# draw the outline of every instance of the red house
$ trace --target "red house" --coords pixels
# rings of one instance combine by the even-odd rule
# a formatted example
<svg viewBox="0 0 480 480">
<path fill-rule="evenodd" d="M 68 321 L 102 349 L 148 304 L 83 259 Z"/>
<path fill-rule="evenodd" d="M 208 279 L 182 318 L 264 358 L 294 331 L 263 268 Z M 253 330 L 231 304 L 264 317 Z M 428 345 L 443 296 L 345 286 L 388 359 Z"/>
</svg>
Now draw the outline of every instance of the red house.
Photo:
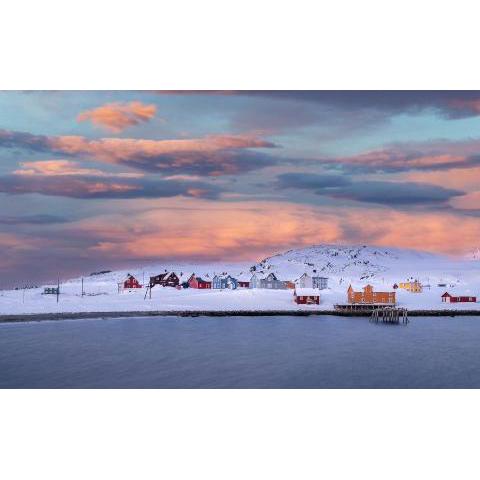
<svg viewBox="0 0 480 480">
<path fill-rule="evenodd" d="M 250 286 L 250 280 L 252 275 L 249 271 L 249 273 L 243 273 L 243 272 L 238 275 L 234 275 L 237 281 L 237 288 L 249 288 Z"/>
<path fill-rule="evenodd" d="M 320 301 L 320 295 L 318 289 L 308 288 L 296 288 L 294 291 L 294 299 L 295 303 L 300 304 L 314 304 L 319 305 Z"/>
<path fill-rule="evenodd" d="M 211 281 L 207 281 L 201 278 L 202 277 L 196 277 L 193 273 L 188 282 L 190 288 L 203 289 L 211 289 L 212 287 L 212 283 Z"/>
<path fill-rule="evenodd" d="M 476 301 L 476 297 L 472 296 L 452 296 L 447 292 L 445 292 L 442 296 L 442 302 L 451 303 L 462 303 L 471 302 L 475 303 Z"/>
<path fill-rule="evenodd" d="M 130 274 L 128 274 L 126 279 L 118 284 L 119 290 L 119 291 L 124 290 L 142 288 L 142 286 L 134 276 Z"/>
</svg>

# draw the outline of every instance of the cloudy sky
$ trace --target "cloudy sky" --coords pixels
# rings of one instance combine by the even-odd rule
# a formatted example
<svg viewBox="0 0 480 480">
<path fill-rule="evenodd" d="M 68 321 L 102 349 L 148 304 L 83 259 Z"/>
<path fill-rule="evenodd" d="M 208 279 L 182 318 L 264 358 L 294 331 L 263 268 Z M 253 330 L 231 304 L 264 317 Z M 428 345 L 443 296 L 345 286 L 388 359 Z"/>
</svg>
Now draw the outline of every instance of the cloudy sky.
<svg viewBox="0 0 480 480">
<path fill-rule="evenodd" d="M 1 272 L 0 288 L 79 274 L 164 260 L 207 261 L 254 261 L 282 250 L 319 243 L 355 243 L 414 248 L 457 255 L 480 247 L 480 92 L 373 92 L 246 91 L 176 92 L 67 92 L 0 92 L 0 191 L 3 207 L 0 217 Z"/>
</svg>

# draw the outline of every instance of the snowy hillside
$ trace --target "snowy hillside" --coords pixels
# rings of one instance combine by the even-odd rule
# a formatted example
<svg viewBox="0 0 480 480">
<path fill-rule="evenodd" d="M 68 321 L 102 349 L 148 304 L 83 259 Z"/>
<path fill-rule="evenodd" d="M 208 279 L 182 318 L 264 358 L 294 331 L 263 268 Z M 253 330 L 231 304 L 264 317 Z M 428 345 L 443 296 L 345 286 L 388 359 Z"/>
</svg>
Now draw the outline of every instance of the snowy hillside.
<svg viewBox="0 0 480 480">
<path fill-rule="evenodd" d="M 42 295 L 43 287 L 24 290 L 0 291 L 0 314 L 67 312 L 202 310 L 291 310 L 319 308 L 311 305 L 295 305 L 292 290 L 266 290 L 262 289 L 212 290 L 182 289 L 155 287 L 150 298 L 143 288 L 119 293 L 117 284 L 126 278 L 128 273 L 132 274 L 143 284 L 148 283 L 149 277 L 168 271 L 174 271 L 185 278 L 194 273 L 210 281 L 215 274 L 227 273 L 235 277 L 245 279 L 250 277 L 252 271 L 262 274 L 275 273 L 280 280 L 294 281 L 306 272 L 311 275 L 328 277 L 329 288 L 321 291 L 321 309 L 333 309 L 334 303 L 346 303 L 346 290 L 351 283 L 357 291 L 369 282 L 376 290 L 391 291 L 393 284 L 417 278 L 425 287 L 422 294 L 414 294 L 397 289 L 397 300 L 400 305 L 417 309 L 467 309 L 480 308 L 480 303 L 458 304 L 444 304 L 439 297 L 447 290 L 454 295 L 480 296 L 480 261 L 472 259 L 453 259 L 448 257 L 410 250 L 361 246 L 318 245 L 306 248 L 292 250 L 269 257 L 254 265 L 221 263 L 203 264 L 172 264 L 150 265 L 127 270 L 85 275 L 83 280 L 85 296 L 81 295 L 82 278 L 61 281 L 61 294 L 58 304 L 55 295 Z"/>
<path fill-rule="evenodd" d="M 386 279 L 390 279 L 394 282 L 406 280 L 412 277 L 427 283 L 434 281 L 456 282 L 465 274 L 478 266 L 467 261 L 455 260 L 442 256 L 413 250 L 362 246 L 351 246 L 320 245 L 299 249 L 292 250 L 265 259 L 255 266 L 255 270 L 261 272 L 276 272 L 282 277 L 297 277 L 306 272 L 312 275 L 324 276 L 354 283 Z"/>
</svg>

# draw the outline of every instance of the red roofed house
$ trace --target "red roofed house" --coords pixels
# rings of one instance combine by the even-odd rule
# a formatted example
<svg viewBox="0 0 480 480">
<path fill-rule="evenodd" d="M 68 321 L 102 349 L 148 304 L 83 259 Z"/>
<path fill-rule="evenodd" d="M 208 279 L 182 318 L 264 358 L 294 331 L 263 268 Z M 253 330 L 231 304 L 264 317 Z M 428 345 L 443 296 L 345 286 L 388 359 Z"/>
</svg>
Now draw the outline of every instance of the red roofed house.
<svg viewBox="0 0 480 480">
<path fill-rule="evenodd" d="M 119 292 L 123 290 L 133 289 L 142 288 L 142 286 L 134 276 L 130 274 L 128 274 L 126 279 L 118 284 Z"/>
<path fill-rule="evenodd" d="M 237 288 L 249 288 L 250 286 L 250 281 L 251 275 L 250 273 L 246 274 L 245 273 L 241 273 L 235 277 L 237 280 Z"/>
<path fill-rule="evenodd" d="M 319 305 L 320 301 L 320 295 L 318 289 L 308 288 L 295 288 L 294 293 L 294 299 L 295 303 L 300 304 L 315 304 Z"/>
<path fill-rule="evenodd" d="M 195 276 L 193 273 L 188 282 L 190 288 L 203 289 L 211 289 L 212 287 L 212 283 L 213 282 L 204 280 L 200 277 Z"/>
<path fill-rule="evenodd" d="M 476 297 L 472 296 L 452 296 L 447 292 L 445 292 L 442 296 L 442 302 L 453 303 L 477 302 L 476 301 Z"/>
</svg>

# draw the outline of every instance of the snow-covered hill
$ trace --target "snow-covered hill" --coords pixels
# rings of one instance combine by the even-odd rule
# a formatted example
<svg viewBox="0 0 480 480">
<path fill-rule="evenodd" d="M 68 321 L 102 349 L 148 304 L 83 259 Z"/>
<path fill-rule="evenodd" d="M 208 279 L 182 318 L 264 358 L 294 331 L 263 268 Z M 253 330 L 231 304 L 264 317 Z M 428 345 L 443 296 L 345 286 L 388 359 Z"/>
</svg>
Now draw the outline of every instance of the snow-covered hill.
<svg viewBox="0 0 480 480">
<path fill-rule="evenodd" d="M 355 283 L 368 281 L 373 282 L 385 279 L 390 279 L 396 282 L 413 278 L 418 279 L 425 283 L 432 281 L 447 282 L 457 282 L 466 274 L 472 270 L 480 272 L 478 265 L 469 261 L 453 259 L 443 256 L 430 253 L 404 249 L 378 247 L 358 246 L 319 245 L 300 249 L 294 249 L 265 259 L 253 267 L 260 272 L 274 272 L 281 277 L 297 277 L 306 272 L 312 275 L 324 276 L 339 280 L 349 281 Z"/>
<path fill-rule="evenodd" d="M 210 290 L 204 291 L 192 289 L 178 290 L 171 288 L 154 287 L 151 299 L 145 296 L 145 289 L 118 294 L 117 284 L 130 272 L 142 283 L 147 283 L 150 276 L 172 270 L 185 276 L 192 272 L 209 280 L 217 273 L 228 273 L 234 276 L 248 277 L 252 272 L 267 273 L 274 272 L 280 280 L 295 280 L 304 273 L 328 277 L 329 289 L 321 291 L 321 309 L 331 309 L 335 303 L 345 303 L 347 286 L 351 283 L 357 290 L 369 282 L 378 290 L 391 290 L 394 283 L 414 279 L 420 280 L 426 288 L 420 295 L 397 290 L 397 299 L 400 305 L 415 309 L 468 308 L 480 308 L 480 304 L 442 304 L 440 296 L 447 289 L 451 294 L 480 296 L 480 261 L 472 259 L 456 259 L 424 252 L 392 248 L 360 246 L 317 245 L 305 248 L 292 250 L 269 257 L 254 265 L 225 263 L 197 264 L 182 263 L 154 265 L 84 276 L 84 297 L 81 296 L 81 278 L 62 281 L 60 301 L 57 305 L 55 295 L 42 295 L 43 287 L 25 290 L 0 291 L 0 314 L 93 311 L 206 310 L 291 310 L 317 308 L 313 306 L 298 306 L 294 304 L 291 290 L 276 291 L 258 290 Z"/>
</svg>

